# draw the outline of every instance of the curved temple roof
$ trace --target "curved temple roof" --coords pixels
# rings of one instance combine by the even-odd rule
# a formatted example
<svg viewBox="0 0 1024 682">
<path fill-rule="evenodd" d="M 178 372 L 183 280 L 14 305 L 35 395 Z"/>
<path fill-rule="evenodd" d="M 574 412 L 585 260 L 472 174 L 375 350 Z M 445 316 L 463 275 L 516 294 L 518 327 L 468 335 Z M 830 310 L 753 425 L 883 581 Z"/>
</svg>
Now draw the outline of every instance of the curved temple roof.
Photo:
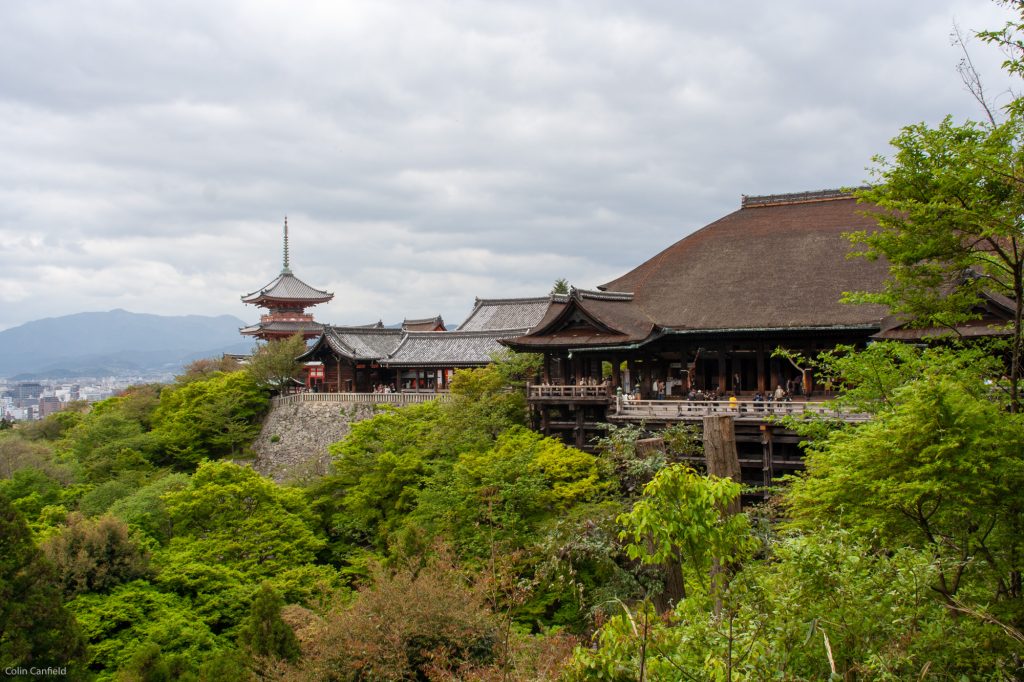
<svg viewBox="0 0 1024 682">
<path fill-rule="evenodd" d="M 272 281 L 257 291 L 242 296 L 241 300 L 245 303 L 258 305 L 264 302 L 271 301 L 279 302 L 286 301 L 301 302 L 310 305 L 330 301 L 335 295 L 323 290 L 316 289 L 296 277 L 290 271 L 284 271 Z"/>
<path fill-rule="evenodd" d="M 552 300 L 552 295 L 542 297 L 498 299 L 476 299 L 473 310 L 463 323 L 458 327 L 458 331 L 476 331 L 528 329 L 537 325 L 545 315 Z"/>
<path fill-rule="evenodd" d="M 409 332 L 397 349 L 380 364 L 389 367 L 444 367 L 477 366 L 489 363 L 493 354 L 504 351 L 499 339 L 524 333 L 526 329 L 467 332 Z"/>
<path fill-rule="evenodd" d="M 488 364 L 493 354 L 504 350 L 499 340 L 524 334 L 540 320 L 552 300 L 551 296 L 526 299 L 477 299 L 473 312 L 457 331 L 444 331 L 441 317 L 405 320 L 401 328 L 385 327 L 380 323 L 364 326 L 324 326 L 322 334 L 299 361 L 307 361 L 318 357 L 325 351 L 356 361 L 375 361 L 386 367 L 473 367 Z M 512 321 L 526 323 L 519 327 L 503 326 Z M 597 292 L 602 297 L 622 297 L 618 294 L 610 295 Z M 466 329 L 469 322 L 481 328 Z"/>
<path fill-rule="evenodd" d="M 256 324 L 241 328 L 240 333 L 244 335 L 253 335 L 267 332 L 285 334 L 291 334 L 309 332 L 314 332 L 321 333 L 324 325 L 313 321 L 291 321 L 274 320 L 267 322 L 261 322 Z"/>
</svg>

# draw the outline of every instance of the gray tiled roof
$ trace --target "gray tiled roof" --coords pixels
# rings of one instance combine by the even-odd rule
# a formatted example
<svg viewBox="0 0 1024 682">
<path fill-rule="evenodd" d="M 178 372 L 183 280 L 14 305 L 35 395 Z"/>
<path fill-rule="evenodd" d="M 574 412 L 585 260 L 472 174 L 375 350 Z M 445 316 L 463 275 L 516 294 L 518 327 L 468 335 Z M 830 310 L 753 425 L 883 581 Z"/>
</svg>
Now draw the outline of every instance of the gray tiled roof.
<svg viewBox="0 0 1024 682">
<path fill-rule="evenodd" d="M 523 334 L 525 329 L 513 330 L 505 329 L 501 330 L 468 332 L 459 331 L 449 332 L 407 332 L 400 346 L 380 364 L 390 367 L 434 366 L 449 367 L 485 365 L 490 362 L 492 353 L 503 351 L 503 347 L 498 343 L 498 339 Z"/>
<path fill-rule="evenodd" d="M 404 330 L 412 331 L 433 331 L 438 327 L 444 329 L 445 325 L 442 316 L 438 315 L 431 318 L 410 319 L 406 317 L 401 326 Z"/>
<path fill-rule="evenodd" d="M 285 271 L 271 282 L 259 290 L 243 296 L 242 301 L 246 303 L 256 303 L 264 299 L 293 300 L 324 302 L 333 298 L 333 294 L 323 290 L 316 289 L 297 278 L 290 271 Z"/>
<path fill-rule="evenodd" d="M 476 299 L 474 309 L 462 324 L 458 327 L 458 331 L 479 331 L 529 329 L 535 326 L 544 316 L 551 302 L 551 296 L 530 298 L 488 299 Z"/>
<path fill-rule="evenodd" d="M 473 367 L 489 364 L 492 354 L 505 350 L 498 340 L 522 335 L 539 322 L 553 299 L 549 296 L 532 298 L 504 299 L 477 299 L 473 312 L 457 331 L 436 331 L 421 328 L 443 324 L 442 318 L 406 319 L 401 328 L 385 327 L 380 325 L 339 327 L 326 324 L 321 336 L 301 359 L 314 357 L 325 347 L 335 354 L 354 360 L 377 360 L 382 366 L 399 367 Z"/>
<path fill-rule="evenodd" d="M 297 332 L 314 331 L 319 332 L 324 328 L 322 324 L 312 321 L 278 321 L 280 320 L 267 323 L 257 323 L 240 329 L 240 333 L 246 335 L 254 334 L 262 331 L 277 332 Z"/>
<path fill-rule="evenodd" d="M 399 329 L 395 329 L 372 327 L 345 327 L 325 326 L 324 331 L 324 338 L 334 351 L 341 355 L 356 359 L 380 360 L 392 353 L 401 343 L 404 332 Z"/>
</svg>

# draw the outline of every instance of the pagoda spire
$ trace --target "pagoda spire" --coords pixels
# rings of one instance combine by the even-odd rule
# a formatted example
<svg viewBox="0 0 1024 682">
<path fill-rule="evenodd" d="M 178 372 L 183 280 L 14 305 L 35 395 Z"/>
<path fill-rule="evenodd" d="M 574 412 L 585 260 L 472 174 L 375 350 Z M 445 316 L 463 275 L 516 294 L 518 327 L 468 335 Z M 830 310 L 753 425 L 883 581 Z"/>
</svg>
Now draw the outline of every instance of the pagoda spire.
<svg viewBox="0 0 1024 682">
<path fill-rule="evenodd" d="M 291 273 L 289 265 L 289 256 L 288 233 L 288 227 L 287 216 L 285 216 L 284 223 L 283 255 L 283 265 L 282 274 Z"/>
</svg>

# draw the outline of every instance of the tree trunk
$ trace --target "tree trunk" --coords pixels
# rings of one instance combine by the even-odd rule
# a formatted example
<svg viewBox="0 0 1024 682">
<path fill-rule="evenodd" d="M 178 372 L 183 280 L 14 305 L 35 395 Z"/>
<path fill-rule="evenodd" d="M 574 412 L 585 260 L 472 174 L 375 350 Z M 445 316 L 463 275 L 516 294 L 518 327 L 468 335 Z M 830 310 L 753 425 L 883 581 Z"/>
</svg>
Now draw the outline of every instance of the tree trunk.
<svg viewBox="0 0 1024 682">
<path fill-rule="evenodd" d="M 1010 391 L 1011 395 L 1010 410 L 1014 414 L 1020 411 L 1018 383 L 1020 379 L 1021 369 L 1022 339 L 1022 319 L 1024 315 L 1024 277 L 1024 268 L 1019 260 L 1013 264 L 1015 303 L 1012 346 L 1011 351 Z"/>
</svg>

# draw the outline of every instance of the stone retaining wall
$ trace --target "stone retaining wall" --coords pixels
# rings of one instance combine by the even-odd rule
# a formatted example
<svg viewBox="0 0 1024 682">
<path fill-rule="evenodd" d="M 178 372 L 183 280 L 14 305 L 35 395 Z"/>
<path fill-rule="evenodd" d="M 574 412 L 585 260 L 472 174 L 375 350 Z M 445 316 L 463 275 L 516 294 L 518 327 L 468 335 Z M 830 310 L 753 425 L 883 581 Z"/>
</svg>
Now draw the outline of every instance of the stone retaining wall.
<svg viewBox="0 0 1024 682">
<path fill-rule="evenodd" d="M 279 482 L 293 481 L 321 475 L 327 472 L 330 460 L 327 450 L 329 445 L 340 440 L 349 432 L 350 424 L 374 415 L 375 406 L 368 404 L 344 404 L 320 402 L 303 402 L 272 408 L 265 420 L 261 432 L 252 447 L 256 456 L 251 465 L 256 471 Z"/>
</svg>

